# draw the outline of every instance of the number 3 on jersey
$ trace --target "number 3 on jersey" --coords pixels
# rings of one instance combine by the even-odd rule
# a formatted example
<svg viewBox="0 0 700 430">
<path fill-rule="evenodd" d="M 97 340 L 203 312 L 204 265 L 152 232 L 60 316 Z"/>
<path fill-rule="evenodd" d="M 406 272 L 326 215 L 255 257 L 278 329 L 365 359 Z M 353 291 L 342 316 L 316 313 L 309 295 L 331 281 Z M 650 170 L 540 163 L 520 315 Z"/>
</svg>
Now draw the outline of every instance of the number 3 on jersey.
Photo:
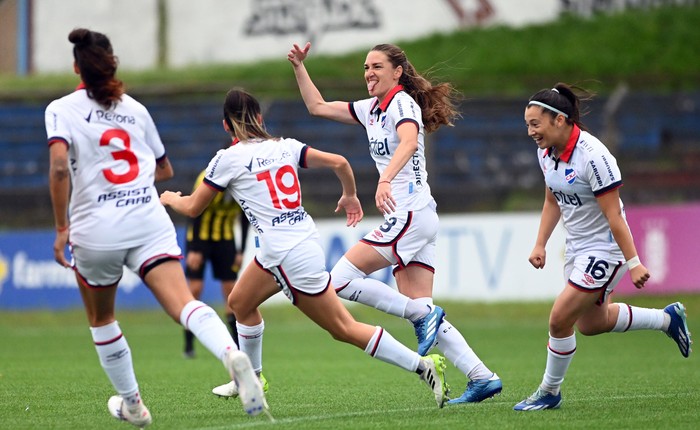
<svg viewBox="0 0 700 430">
<path fill-rule="evenodd" d="M 100 139 L 100 146 L 109 146 L 111 141 L 115 139 L 122 142 L 124 146 L 124 150 L 116 150 L 111 153 L 114 160 L 122 160 L 128 162 L 128 171 L 121 174 L 114 173 L 113 169 L 103 169 L 102 172 L 105 178 L 110 182 L 116 184 L 121 184 L 129 182 L 135 179 L 138 175 L 139 171 L 138 160 L 135 154 L 130 147 L 130 137 L 126 131 L 118 129 L 111 129 L 104 132 Z"/>
<path fill-rule="evenodd" d="M 294 168 L 290 165 L 285 165 L 274 171 L 267 171 L 256 174 L 258 181 L 266 183 L 271 199 L 273 206 L 278 209 L 282 209 L 282 205 L 288 209 L 295 209 L 301 205 L 301 194 L 299 181 Z"/>
</svg>

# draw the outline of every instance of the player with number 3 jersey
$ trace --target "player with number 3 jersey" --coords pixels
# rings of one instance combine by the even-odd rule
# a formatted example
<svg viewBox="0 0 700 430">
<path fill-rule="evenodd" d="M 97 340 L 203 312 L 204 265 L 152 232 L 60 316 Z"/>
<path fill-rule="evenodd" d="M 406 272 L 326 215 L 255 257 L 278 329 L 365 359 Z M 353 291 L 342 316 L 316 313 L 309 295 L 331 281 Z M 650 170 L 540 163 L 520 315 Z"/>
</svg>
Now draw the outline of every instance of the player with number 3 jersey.
<svg viewBox="0 0 700 430">
<path fill-rule="evenodd" d="M 68 38 L 73 45 L 74 70 L 82 79 L 75 92 L 50 103 L 46 108 L 45 120 L 50 156 L 49 185 L 56 229 L 53 251 L 56 263 L 74 270 L 84 304 L 96 350 L 103 368 L 117 393 L 108 400 L 107 407 L 113 417 L 141 428 L 151 424 L 152 418 L 142 399 L 133 367 L 130 348 L 115 317 L 116 291 L 126 266 L 139 275 L 171 318 L 192 332 L 208 350 L 224 363 L 230 376 L 238 381 L 244 409 L 253 416 L 267 409 L 263 389 L 252 368 L 249 358 L 239 350 L 224 324 L 212 308 L 194 298 L 188 288 L 180 261 L 181 255 L 173 223 L 160 202 L 153 182 L 172 178 L 173 170 L 151 116 L 143 105 L 124 93 L 123 83 L 116 78 L 117 60 L 109 40 L 104 34 L 81 28 L 71 31 Z M 70 239 L 72 262 L 65 256 L 65 249 Z"/>
</svg>

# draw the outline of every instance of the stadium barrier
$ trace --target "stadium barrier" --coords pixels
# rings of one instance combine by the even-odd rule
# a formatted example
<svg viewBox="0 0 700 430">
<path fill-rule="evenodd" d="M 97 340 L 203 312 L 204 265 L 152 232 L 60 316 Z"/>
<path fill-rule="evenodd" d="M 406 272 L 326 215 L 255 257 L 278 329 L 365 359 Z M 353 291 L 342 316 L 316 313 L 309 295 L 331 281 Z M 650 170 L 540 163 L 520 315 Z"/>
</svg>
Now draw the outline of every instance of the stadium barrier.
<svg viewBox="0 0 700 430">
<path fill-rule="evenodd" d="M 434 296 L 438 299 L 478 301 L 536 301 L 553 300 L 563 286 L 564 239 L 565 233 L 560 224 L 549 241 L 547 265 L 541 270 L 534 270 L 527 260 L 534 243 L 539 223 L 539 213 L 510 213 L 442 215 L 438 241 Z M 620 294 L 668 294 L 700 292 L 700 283 L 694 263 L 700 253 L 700 230 L 688 227 L 700 223 L 700 205 L 632 207 L 626 211 L 641 259 L 653 275 L 644 290 L 636 290 L 627 276 L 615 291 Z M 52 252 L 53 230 L 0 231 L 0 310 L 47 309 L 54 310 L 81 307 L 81 302 L 72 270 L 63 268 L 54 262 Z M 383 221 L 378 217 L 367 218 L 356 228 L 346 228 L 341 217 L 333 219 L 318 219 L 317 223 L 327 255 L 326 267 L 331 268 L 344 252 L 369 230 Z M 150 308 L 159 305 L 137 276 L 126 269 L 116 298 L 121 308 Z M 222 303 L 219 288 L 204 288 L 203 300 L 213 304 Z M 374 274 L 377 279 L 393 284 L 391 270 L 387 268 Z M 254 251 L 253 238 L 251 234 L 243 263 L 251 262 Z M 279 293 L 270 303 L 278 303 L 287 300 Z M 210 272 L 205 277 L 206 285 L 215 285 Z M 184 229 L 178 228 L 178 237 L 184 237 Z"/>
</svg>

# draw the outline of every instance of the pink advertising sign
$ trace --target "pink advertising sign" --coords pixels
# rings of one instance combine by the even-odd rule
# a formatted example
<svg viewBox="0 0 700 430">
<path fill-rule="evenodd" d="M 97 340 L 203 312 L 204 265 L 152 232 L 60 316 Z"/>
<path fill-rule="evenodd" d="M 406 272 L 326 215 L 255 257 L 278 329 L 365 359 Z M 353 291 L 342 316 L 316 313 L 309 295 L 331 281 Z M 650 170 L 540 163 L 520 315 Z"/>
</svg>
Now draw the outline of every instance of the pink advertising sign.
<svg viewBox="0 0 700 430">
<path fill-rule="evenodd" d="M 615 289 L 616 293 L 625 295 L 640 294 L 662 294 L 700 292 L 700 204 L 688 205 L 636 207 L 626 207 L 625 210 L 628 223 L 632 232 L 641 261 L 649 270 L 651 277 L 642 290 L 636 290 L 627 274 Z"/>
</svg>

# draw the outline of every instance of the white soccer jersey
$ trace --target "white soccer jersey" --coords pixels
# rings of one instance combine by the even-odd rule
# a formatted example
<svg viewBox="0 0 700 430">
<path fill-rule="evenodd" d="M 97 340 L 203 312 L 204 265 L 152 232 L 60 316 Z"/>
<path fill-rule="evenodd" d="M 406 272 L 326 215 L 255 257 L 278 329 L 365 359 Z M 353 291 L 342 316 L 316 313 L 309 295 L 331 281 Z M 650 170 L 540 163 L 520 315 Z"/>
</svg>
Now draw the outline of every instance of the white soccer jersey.
<svg viewBox="0 0 700 430">
<path fill-rule="evenodd" d="M 88 96 L 82 84 L 76 91 L 50 103 L 45 112 L 45 122 L 49 145 L 64 142 L 68 147 L 69 166 L 72 186 L 69 213 L 71 242 L 89 249 L 108 250 L 124 249 L 148 243 L 174 231 L 173 223 L 161 203 L 154 183 L 156 160 L 165 156 L 165 150 L 152 119 L 145 107 L 128 95 L 123 95 L 121 101 L 109 110 L 105 109 Z"/>
<path fill-rule="evenodd" d="M 401 124 L 408 121 L 414 123 L 418 130 L 418 148 L 411 158 L 391 182 L 391 193 L 397 204 L 396 211 L 408 211 L 421 209 L 433 200 L 428 182 L 424 145 L 424 129 L 420 106 L 404 91 L 402 86 L 398 85 L 392 89 L 380 105 L 376 97 L 349 103 L 349 111 L 358 122 L 365 127 L 369 141 L 369 149 L 380 175 L 387 167 L 400 142 L 396 128 Z"/>
<path fill-rule="evenodd" d="M 589 133 L 574 126 L 565 150 L 563 154 L 553 154 L 552 148 L 538 149 L 539 164 L 544 174 L 546 184 L 557 200 L 561 213 L 563 224 L 567 231 L 567 255 L 579 254 L 583 252 L 600 251 L 611 253 L 614 257 L 623 259 L 622 254 L 612 235 L 609 224 L 597 202 L 596 197 L 622 186 L 622 177 L 615 159 L 603 143 Z M 620 199 L 620 205 L 624 218 L 624 207 Z"/>
<path fill-rule="evenodd" d="M 306 145 L 294 139 L 283 138 L 265 140 L 257 139 L 235 143 L 228 148 L 218 151 L 207 167 L 203 182 L 217 190 L 229 192 L 239 204 L 257 235 L 256 244 L 259 248 L 257 259 L 266 268 L 277 266 L 292 248 L 316 233 L 316 227 L 312 218 L 303 208 L 300 182 L 298 176 L 298 167 L 306 167 Z"/>
</svg>

